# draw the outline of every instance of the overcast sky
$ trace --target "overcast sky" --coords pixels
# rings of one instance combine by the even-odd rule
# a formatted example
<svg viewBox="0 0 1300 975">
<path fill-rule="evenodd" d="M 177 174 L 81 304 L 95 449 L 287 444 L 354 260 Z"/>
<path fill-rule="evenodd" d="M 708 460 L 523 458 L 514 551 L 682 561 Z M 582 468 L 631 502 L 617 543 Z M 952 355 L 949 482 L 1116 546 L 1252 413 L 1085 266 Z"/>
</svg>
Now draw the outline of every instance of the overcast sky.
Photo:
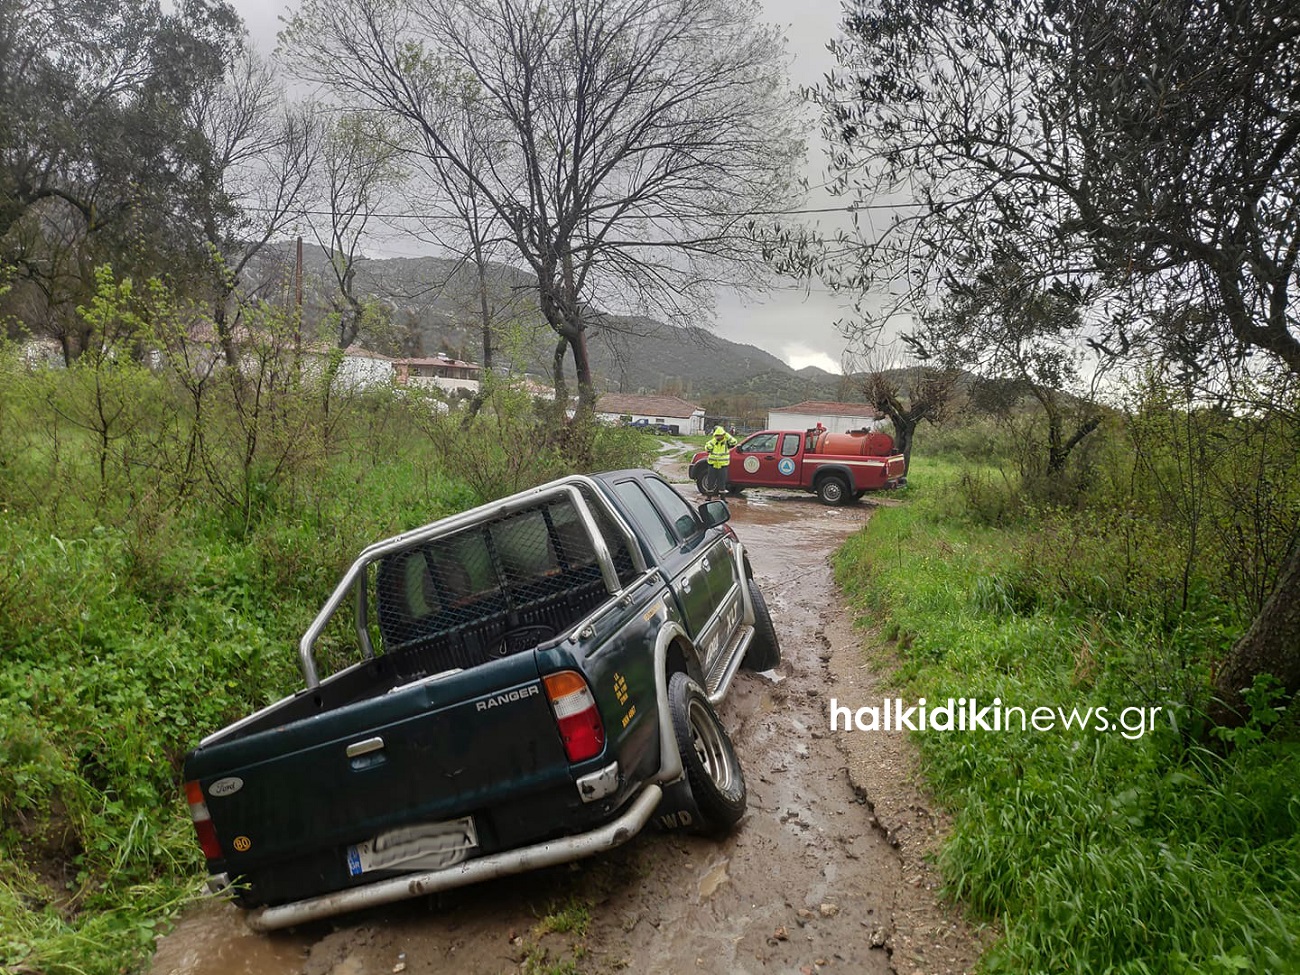
<svg viewBox="0 0 1300 975">
<path fill-rule="evenodd" d="M 850 303 L 828 294 L 819 281 L 808 285 L 789 280 L 777 280 L 771 294 L 746 302 L 734 295 L 719 296 L 715 330 L 728 339 L 753 344 L 784 359 L 797 368 L 812 364 L 837 372 L 844 343 L 834 323 L 851 315 Z M 839 0 L 760 0 L 768 21 L 779 25 L 788 37 L 792 80 L 796 86 L 817 84 L 834 63 L 826 47 L 827 42 L 837 34 L 841 9 Z M 259 47 L 268 54 L 274 46 L 280 16 L 296 8 L 296 3 L 270 0 L 231 0 Z M 815 115 L 810 112 L 808 182 L 815 187 L 826 180 Z M 411 254 L 410 250 L 385 249 L 377 246 L 367 248 L 367 253 L 378 257 Z M 820 207 L 836 204 L 822 192 L 814 192 L 807 206 Z M 809 217 L 810 221 L 834 219 Z"/>
</svg>

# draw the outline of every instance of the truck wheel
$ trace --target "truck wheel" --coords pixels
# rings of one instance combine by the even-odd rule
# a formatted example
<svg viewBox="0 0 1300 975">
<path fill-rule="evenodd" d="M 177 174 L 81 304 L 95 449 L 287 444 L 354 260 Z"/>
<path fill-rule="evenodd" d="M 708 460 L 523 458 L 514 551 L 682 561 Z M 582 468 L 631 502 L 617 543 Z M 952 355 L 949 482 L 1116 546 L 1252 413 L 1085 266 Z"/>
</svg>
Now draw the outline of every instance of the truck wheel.
<svg viewBox="0 0 1300 975">
<path fill-rule="evenodd" d="M 701 493 L 708 495 L 721 495 L 725 489 L 726 481 L 726 471 L 721 469 L 706 465 L 696 482 Z"/>
<path fill-rule="evenodd" d="M 762 671 L 773 669 L 780 664 L 781 656 L 778 640 L 768 607 L 756 581 L 751 578 L 747 584 L 754 610 L 755 622 L 755 633 L 747 649 L 743 665 L 747 670 Z"/>
<path fill-rule="evenodd" d="M 840 475 L 828 475 L 817 484 L 817 494 L 822 503 L 829 505 L 838 505 L 844 503 L 849 495 L 849 486 Z"/>
<path fill-rule="evenodd" d="M 713 834 L 729 831 L 742 817 L 746 809 L 747 791 L 742 769 L 729 737 L 700 686 L 684 672 L 672 674 L 669 685 L 669 708 L 674 731 L 689 787 L 689 800 L 684 803 L 689 811 L 685 817 L 677 814 L 693 832 Z M 682 803 L 683 796 L 679 793 L 677 800 Z"/>
</svg>

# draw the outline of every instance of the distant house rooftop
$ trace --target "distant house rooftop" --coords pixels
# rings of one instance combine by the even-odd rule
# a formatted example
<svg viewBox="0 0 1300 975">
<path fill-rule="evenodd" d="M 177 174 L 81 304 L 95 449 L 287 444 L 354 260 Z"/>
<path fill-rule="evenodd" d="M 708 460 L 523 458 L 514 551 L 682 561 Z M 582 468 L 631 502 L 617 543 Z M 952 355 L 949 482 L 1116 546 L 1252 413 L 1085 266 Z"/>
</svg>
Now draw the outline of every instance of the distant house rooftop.
<svg viewBox="0 0 1300 975">
<path fill-rule="evenodd" d="M 409 383 L 425 386 L 434 386 L 446 390 L 478 390 L 482 366 L 453 358 L 444 354 L 431 357 L 400 358 L 392 360 L 395 383 L 403 386 Z"/>
<path fill-rule="evenodd" d="M 451 368 L 475 371 L 481 371 L 482 367 L 477 364 L 460 360 L 444 355 L 438 355 L 431 357 L 403 358 L 392 360 L 396 363 L 410 367 L 422 368 Z"/>
<path fill-rule="evenodd" d="M 825 401 L 805 401 L 795 405 L 774 409 L 772 413 L 796 414 L 814 416 L 834 415 L 875 420 L 883 419 L 883 415 L 871 405 L 864 403 L 852 403 Z"/>
<path fill-rule="evenodd" d="M 641 395 L 605 393 L 600 396 L 595 407 L 596 412 L 610 415 L 653 416 L 688 418 L 703 408 L 675 396 L 659 395 Z"/>
</svg>

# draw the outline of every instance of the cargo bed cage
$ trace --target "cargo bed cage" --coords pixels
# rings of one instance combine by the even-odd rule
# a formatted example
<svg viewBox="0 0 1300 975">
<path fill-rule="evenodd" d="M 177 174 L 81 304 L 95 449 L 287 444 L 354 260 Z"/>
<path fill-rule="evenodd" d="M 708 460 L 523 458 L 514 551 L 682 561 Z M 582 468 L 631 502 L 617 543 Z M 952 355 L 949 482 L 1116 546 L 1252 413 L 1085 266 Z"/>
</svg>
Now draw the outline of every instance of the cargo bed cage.
<svg viewBox="0 0 1300 975">
<path fill-rule="evenodd" d="M 590 476 L 575 475 L 495 501 L 368 546 L 350 566 L 299 642 L 299 664 L 308 690 L 320 686 L 316 657 L 317 641 L 337 612 L 350 601 L 355 608 L 355 633 L 364 657 L 374 659 L 376 638 L 402 680 L 413 680 L 451 670 L 464 669 L 562 637 L 611 600 L 618 600 L 650 570 L 636 537 Z"/>
</svg>

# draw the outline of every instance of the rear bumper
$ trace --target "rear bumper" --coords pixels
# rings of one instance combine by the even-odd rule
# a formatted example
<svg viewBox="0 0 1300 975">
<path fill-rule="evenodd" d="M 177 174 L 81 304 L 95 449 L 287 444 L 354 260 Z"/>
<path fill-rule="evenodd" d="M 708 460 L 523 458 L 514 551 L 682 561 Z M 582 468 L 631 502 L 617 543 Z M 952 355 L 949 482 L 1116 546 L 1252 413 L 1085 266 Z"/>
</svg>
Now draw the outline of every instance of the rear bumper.
<svg viewBox="0 0 1300 975">
<path fill-rule="evenodd" d="M 271 931 L 351 911 L 388 904 L 479 882 L 581 859 L 621 845 L 637 834 L 653 815 L 662 795 L 661 786 L 652 784 L 646 787 L 617 819 L 588 832 L 503 852 L 472 860 L 441 870 L 392 877 L 366 885 L 285 904 L 256 909 L 248 915 L 249 926 L 258 931 Z"/>
</svg>

